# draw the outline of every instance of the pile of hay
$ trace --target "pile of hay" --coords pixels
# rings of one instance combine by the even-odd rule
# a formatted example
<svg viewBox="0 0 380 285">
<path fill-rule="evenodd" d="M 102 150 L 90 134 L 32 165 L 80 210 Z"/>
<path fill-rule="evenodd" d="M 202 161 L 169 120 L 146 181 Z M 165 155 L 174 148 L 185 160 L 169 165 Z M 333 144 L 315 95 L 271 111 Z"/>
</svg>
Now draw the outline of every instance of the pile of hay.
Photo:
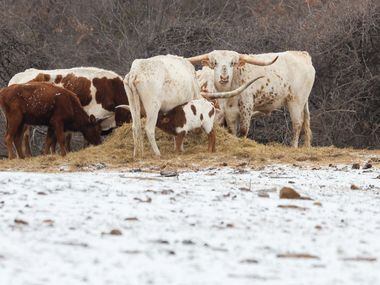
<svg viewBox="0 0 380 285">
<path fill-rule="evenodd" d="M 345 162 L 343 163 L 361 162 L 357 159 L 368 159 L 368 155 L 379 156 L 379 151 L 370 151 L 347 149 L 340 149 L 333 147 L 301 148 L 297 149 L 278 144 L 262 145 L 248 139 L 240 139 L 231 135 L 224 128 L 216 127 L 216 153 L 207 152 L 208 142 L 207 135 L 202 132 L 196 132 L 189 134 L 185 139 L 185 152 L 181 154 L 175 154 L 173 137 L 156 128 L 156 138 L 161 154 L 161 158 L 155 158 L 145 135 L 144 142 L 144 157 L 137 159 L 133 159 L 133 141 L 131 125 L 127 124 L 115 130 L 100 146 L 86 148 L 79 151 L 70 153 L 65 158 L 58 155 L 39 156 L 22 160 L 6 160 L 0 161 L 0 170 L 54 171 L 60 168 L 67 170 L 92 170 L 94 165 L 102 164 L 109 168 L 137 168 L 141 167 L 155 170 L 164 169 L 195 169 L 208 167 L 229 166 L 233 167 L 247 165 L 254 167 L 274 163 L 308 163 L 314 165 Z"/>
</svg>

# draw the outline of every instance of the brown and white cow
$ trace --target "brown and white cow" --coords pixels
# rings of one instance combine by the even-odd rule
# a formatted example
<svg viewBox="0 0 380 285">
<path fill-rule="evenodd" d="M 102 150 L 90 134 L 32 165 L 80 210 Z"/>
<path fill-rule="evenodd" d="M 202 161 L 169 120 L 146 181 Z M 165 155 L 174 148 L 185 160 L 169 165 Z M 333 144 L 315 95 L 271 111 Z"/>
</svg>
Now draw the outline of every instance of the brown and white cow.
<svg viewBox="0 0 380 285">
<path fill-rule="evenodd" d="M 11 159 L 16 157 L 13 148 L 13 143 L 20 158 L 25 158 L 21 147 L 24 128 L 24 124 L 33 125 L 44 125 L 49 127 L 48 136 L 48 140 L 52 137 L 54 132 L 60 146 L 62 155 L 66 155 L 64 131 L 77 131 L 81 132 L 86 140 L 92 144 L 97 145 L 101 143 L 101 139 L 100 135 L 101 131 L 100 124 L 93 115 L 88 115 L 83 109 L 79 100 L 76 95 L 72 92 L 49 83 L 34 82 L 26 84 L 14 84 L 0 90 L 0 106 L 6 117 L 7 121 L 7 129 L 5 139 L 8 151 L 8 157 Z"/>
<path fill-rule="evenodd" d="M 122 77 L 112 71 L 91 67 L 76 67 L 78 68 L 64 69 L 48 70 L 28 69 L 13 76 L 9 82 L 8 86 L 15 84 L 20 84 L 30 82 L 49 82 L 66 89 L 76 94 L 79 99 L 81 104 L 86 112 L 95 116 L 97 120 L 103 120 L 101 126 L 103 134 L 116 127 L 121 125 L 125 122 L 131 122 L 131 116 L 130 112 L 124 109 L 115 109 L 116 105 L 128 104 L 128 99 L 125 91 Z M 29 143 L 26 143 L 27 151 Z"/>
<path fill-rule="evenodd" d="M 240 127 L 240 135 L 244 136 L 248 134 L 251 118 L 260 115 L 267 115 L 285 105 L 288 109 L 292 120 L 293 132 L 292 146 L 297 147 L 301 130 L 305 132 L 305 146 L 311 146 L 310 115 L 308 105 L 308 100 L 315 78 L 315 71 L 309 53 L 300 51 L 290 51 L 275 53 L 248 55 L 226 50 L 217 50 L 206 54 L 188 58 L 193 64 L 200 63 L 213 69 L 213 81 L 216 91 L 227 91 L 236 88 L 254 76 L 263 76 L 267 79 L 253 84 L 237 97 L 220 102 L 220 106 L 224 114 L 229 130 L 236 135 Z M 200 76 L 204 73 L 204 77 L 209 78 L 210 70 L 201 71 Z"/>
</svg>

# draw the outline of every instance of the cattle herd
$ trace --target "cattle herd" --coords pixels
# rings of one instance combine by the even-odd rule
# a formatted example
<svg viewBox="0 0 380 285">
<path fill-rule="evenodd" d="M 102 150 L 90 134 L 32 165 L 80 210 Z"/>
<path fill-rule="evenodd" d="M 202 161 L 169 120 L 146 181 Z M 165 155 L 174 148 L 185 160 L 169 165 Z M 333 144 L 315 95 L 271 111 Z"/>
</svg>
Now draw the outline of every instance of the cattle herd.
<svg viewBox="0 0 380 285">
<path fill-rule="evenodd" d="M 301 131 L 305 134 L 305 146 L 311 146 L 310 115 L 308 105 L 308 99 L 314 82 L 315 72 L 308 52 L 292 51 L 254 55 L 240 54 L 234 51 L 216 50 L 209 53 L 188 58 L 171 55 L 161 55 L 145 59 L 137 59 L 133 61 L 129 73 L 123 78 L 114 72 L 92 67 L 81 67 L 68 69 L 46 70 L 28 69 L 13 76 L 7 87 L 0 89 L 0 107 L 7 120 L 5 139 L 10 160 L 16 157 L 15 148 L 20 159 L 30 155 L 29 136 L 31 124 L 48 126 L 44 154 L 54 153 L 57 141 L 62 155 L 66 154 L 70 144 L 69 132 L 81 132 L 86 140 L 93 145 L 100 144 L 102 135 L 123 124 L 132 122 L 134 149 L 134 156 L 142 156 L 143 140 L 141 118 L 145 117 L 145 132 L 154 152 L 158 157 L 160 153 L 155 138 L 155 128 L 157 127 L 174 136 L 176 151 L 183 151 L 183 139 L 190 130 L 201 128 L 208 134 L 209 142 L 208 151 L 215 152 L 215 135 L 214 124 L 225 126 L 234 135 L 247 136 L 252 117 L 268 115 L 273 111 L 284 106 L 288 108 L 292 122 L 293 135 L 292 146 L 297 147 Z M 201 70 L 195 71 L 194 65 L 204 65 Z"/>
</svg>

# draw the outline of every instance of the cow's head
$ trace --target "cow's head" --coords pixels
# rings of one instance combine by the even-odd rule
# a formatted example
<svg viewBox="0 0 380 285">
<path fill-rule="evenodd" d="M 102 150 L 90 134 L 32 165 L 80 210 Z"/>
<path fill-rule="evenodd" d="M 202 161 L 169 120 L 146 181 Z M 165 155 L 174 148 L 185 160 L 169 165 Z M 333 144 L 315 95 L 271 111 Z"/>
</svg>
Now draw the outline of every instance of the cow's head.
<svg viewBox="0 0 380 285">
<path fill-rule="evenodd" d="M 222 50 L 216 50 L 209 53 L 189 58 L 188 59 L 191 63 L 196 64 L 200 64 L 208 66 L 214 70 L 214 85 L 218 91 L 228 91 L 232 89 L 231 85 L 235 71 L 237 71 L 237 68 L 247 63 L 261 66 L 265 66 L 270 65 L 276 61 L 278 57 L 275 58 L 271 61 L 263 61 L 258 59 L 253 56 L 238 53 L 234 51 Z"/>
<path fill-rule="evenodd" d="M 101 133 L 102 129 L 101 128 L 101 124 L 104 120 L 108 118 L 108 117 L 100 119 L 97 120 L 94 115 L 89 115 L 88 120 L 83 128 L 82 132 L 85 139 L 90 143 L 94 145 L 99 145 L 101 142 Z"/>
</svg>

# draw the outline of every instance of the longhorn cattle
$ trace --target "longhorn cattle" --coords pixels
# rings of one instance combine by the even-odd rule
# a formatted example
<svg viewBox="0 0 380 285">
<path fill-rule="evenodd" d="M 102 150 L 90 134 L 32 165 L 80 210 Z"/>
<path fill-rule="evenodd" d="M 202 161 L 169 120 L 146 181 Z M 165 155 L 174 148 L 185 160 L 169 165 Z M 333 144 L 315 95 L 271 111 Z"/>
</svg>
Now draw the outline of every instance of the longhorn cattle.
<svg viewBox="0 0 380 285">
<path fill-rule="evenodd" d="M 48 138 L 51 138 L 53 130 L 60 146 L 62 155 L 66 155 L 64 131 L 81 131 L 86 140 L 95 145 L 100 144 L 101 140 L 100 134 L 101 132 L 100 126 L 93 115 L 89 115 L 84 111 L 76 94 L 63 88 L 47 83 L 35 82 L 37 83 L 19 84 L 14 84 L 0 90 L 0 106 L 5 114 L 7 121 L 7 129 L 5 139 L 8 151 L 8 157 L 11 159 L 16 157 L 13 148 L 13 143 L 20 158 L 25 158 L 21 147 L 24 124 L 33 125 L 44 125 L 49 127 Z"/>
<path fill-rule="evenodd" d="M 202 92 L 213 92 L 211 93 L 217 92 L 217 91 L 214 85 L 214 71 L 210 68 L 207 66 L 203 66 L 202 70 L 197 70 L 196 73 L 196 77 L 200 86 Z M 224 108 L 220 107 L 228 100 L 220 100 L 214 99 L 213 101 L 214 107 L 215 105 L 216 111 L 215 122 L 220 126 L 225 126 L 225 121 L 224 112 L 221 110 Z"/>
<path fill-rule="evenodd" d="M 184 58 L 171 55 L 163 55 L 145 59 L 138 59 L 133 61 L 130 71 L 124 79 L 125 87 L 130 105 L 131 114 L 133 123 L 132 127 L 134 140 L 134 156 L 138 155 L 142 155 L 143 146 L 141 126 L 141 112 L 140 101 L 146 116 L 145 130 L 149 141 L 155 154 L 159 157 L 160 153 L 155 140 L 155 128 L 159 111 L 167 112 L 178 106 L 186 103 L 192 100 L 201 98 L 201 94 L 199 85 L 196 79 L 195 70 L 192 64 Z M 229 98 L 237 95 L 253 82 L 249 82 L 233 91 L 216 93 L 202 93 L 202 95 L 211 98 Z"/>
<path fill-rule="evenodd" d="M 204 65 L 208 66 L 214 70 L 214 86 L 217 91 L 228 91 L 242 84 L 254 76 L 265 76 L 266 80 L 253 84 L 237 97 L 226 100 L 220 104 L 225 116 L 226 122 L 231 132 L 236 135 L 239 126 L 241 135 L 247 136 L 252 116 L 256 115 L 269 114 L 273 111 L 283 106 L 287 106 L 291 116 L 293 131 L 292 146 L 298 147 L 299 136 L 302 128 L 305 134 L 305 146 L 311 146 L 310 116 L 308 105 L 308 99 L 314 82 L 315 74 L 315 70 L 311 62 L 311 58 L 307 52 L 293 51 L 255 55 L 244 55 L 233 51 L 217 50 L 207 54 L 196 56 L 188 60 L 194 64 L 202 63 Z"/>
<path fill-rule="evenodd" d="M 92 67 L 77 67 L 79 68 L 48 70 L 28 69 L 13 76 L 8 85 L 25 83 L 30 82 L 49 82 L 66 89 L 76 94 L 85 110 L 88 114 L 93 114 L 99 120 L 103 120 L 101 127 L 103 132 L 106 132 L 113 128 L 122 124 L 122 123 L 131 121 L 131 116 L 128 111 L 121 109 L 115 109 L 115 105 L 128 104 L 128 99 L 125 91 L 122 77 L 114 72 Z M 26 132 L 26 142 L 28 139 L 28 132 Z M 29 143 L 27 142 L 26 149 L 28 150 Z"/>
</svg>

